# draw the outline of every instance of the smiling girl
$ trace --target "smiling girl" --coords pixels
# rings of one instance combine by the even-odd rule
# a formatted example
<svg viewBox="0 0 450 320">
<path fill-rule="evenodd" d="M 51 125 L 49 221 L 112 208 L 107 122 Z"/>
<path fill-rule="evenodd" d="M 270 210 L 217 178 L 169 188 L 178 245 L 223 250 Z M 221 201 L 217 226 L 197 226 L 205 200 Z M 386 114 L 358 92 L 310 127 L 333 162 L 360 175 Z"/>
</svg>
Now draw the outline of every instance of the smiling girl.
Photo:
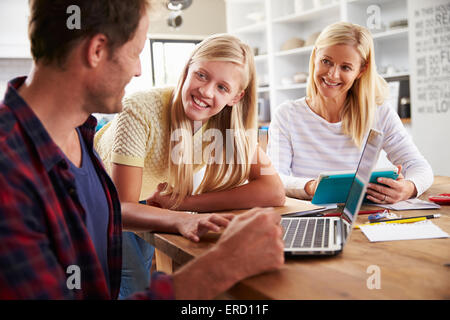
<svg viewBox="0 0 450 320">
<path fill-rule="evenodd" d="M 256 138 L 257 128 L 256 78 L 253 56 L 251 48 L 232 35 L 212 35 L 197 45 L 183 70 L 176 88 L 155 89 L 137 93 L 125 99 L 123 111 L 112 121 L 98 132 L 95 138 L 95 146 L 112 178 L 118 190 L 121 201 L 136 202 L 146 200 L 149 205 L 141 205 L 139 211 L 131 210 L 123 215 L 123 224 L 144 230 L 163 231 L 169 229 L 195 241 L 207 230 L 217 231 L 219 226 L 225 226 L 231 217 L 226 215 L 193 215 L 182 211 L 211 212 L 224 210 L 283 205 L 285 197 L 282 183 L 266 154 L 258 147 Z M 140 242 L 128 247 L 130 251 L 124 253 L 125 265 L 127 257 L 144 245 L 132 234 L 124 236 L 124 241 Z M 199 186 L 194 190 L 194 176 L 203 167 L 204 175 Z M 201 154 L 200 161 L 194 161 Z"/>
</svg>

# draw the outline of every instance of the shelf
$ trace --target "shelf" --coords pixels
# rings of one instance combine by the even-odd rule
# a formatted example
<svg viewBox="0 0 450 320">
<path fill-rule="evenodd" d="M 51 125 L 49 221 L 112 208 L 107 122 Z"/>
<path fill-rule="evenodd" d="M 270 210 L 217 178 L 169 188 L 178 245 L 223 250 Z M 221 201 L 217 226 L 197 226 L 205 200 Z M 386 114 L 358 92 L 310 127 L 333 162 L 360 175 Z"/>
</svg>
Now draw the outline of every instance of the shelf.
<svg viewBox="0 0 450 320">
<path fill-rule="evenodd" d="M 251 33 L 255 33 L 264 32 L 266 28 L 266 22 L 264 21 L 260 21 L 262 22 L 259 22 L 242 27 L 233 30 L 230 32 L 236 34 Z"/>
<path fill-rule="evenodd" d="M 264 2 L 261 0 L 226 0 L 224 1 L 232 4 L 234 3 L 235 4 L 258 4 Z"/>
<path fill-rule="evenodd" d="M 277 23 L 292 23 L 310 21 L 314 20 L 319 19 L 325 15 L 339 15 L 340 9 L 340 3 L 335 3 L 321 7 L 308 10 L 301 13 L 297 13 L 276 18 L 271 21 Z"/>
<path fill-rule="evenodd" d="M 289 50 L 281 51 L 276 52 L 274 55 L 275 57 L 279 57 L 293 55 L 307 54 L 311 53 L 312 50 L 314 46 L 308 46 L 306 47 L 302 47 Z"/>
<path fill-rule="evenodd" d="M 411 118 L 401 118 L 402 123 L 405 124 L 411 124 Z"/>
<path fill-rule="evenodd" d="M 372 37 L 373 35 L 374 40 L 391 39 L 397 37 L 406 36 L 407 38 L 408 32 L 408 28 L 403 28 L 401 29 L 391 30 L 383 32 L 373 34 Z M 309 46 L 305 47 L 297 48 L 294 49 L 282 51 L 275 52 L 274 55 L 276 57 L 286 56 L 293 55 L 311 53 L 312 50 L 314 46 Z"/>
<path fill-rule="evenodd" d="M 307 83 L 292 83 L 294 84 L 284 85 L 278 85 L 276 88 L 276 90 L 289 90 L 302 89 L 307 87 Z"/>
<path fill-rule="evenodd" d="M 309 72 L 309 60 L 314 46 L 305 46 L 289 50 L 280 50 L 287 41 L 294 38 L 306 39 L 326 26 L 339 21 L 347 21 L 366 26 L 370 13 L 366 12 L 369 5 L 379 5 L 382 14 L 379 18 L 384 31 L 372 29 L 378 68 L 384 71 L 403 70 L 398 72 L 380 75 L 388 81 L 400 81 L 404 87 L 410 76 L 409 57 L 409 34 L 412 30 L 412 26 L 389 28 L 390 23 L 408 18 L 407 4 L 409 0 L 279 0 L 225 0 L 227 7 L 229 32 L 236 34 L 250 44 L 252 48 L 258 48 L 259 55 L 255 56 L 255 62 L 258 74 L 268 85 L 258 87 L 257 93 L 269 101 L 271 114 L 283 102 L 290 99 L 296 99 L 306 91 L 307 83 L 293 83 L 293 77 L 296 72 Z M 261 13 L 262 21 L 247 20 L 248 15 L 256 12 Z M 295 3 L 303 1 L 303 10 L 300 10 L 302 3 Z"/>
<path fill-rule="evenodd" d="M 269 86 L 266 86 L 262 87 L 258 87 L 257 92 L 260 93 L 268 92 L 270 91 L 270 87 Z"/>
<path fill-rule="evenodd" d="M 388 4 L 392 2 L 392 0 L 347 0 L 347 3 L 351 4 L 352 3 L 364 4 L 368 5 L 372 5 L 374 4 L 379 5 Z"/>
<path fill-rule="evenodd" d="M 392 29 L 387 31 L 376 33 L 372 33 L 372 36 L 375 41 L 378 40 L 391 39 L 399 37 L 403 37 L 403 36 L 407 37 L 408 35 L 409 28 L 407 27 L 402 27 L 404 28 Z"/>
<path fill-rule="evenodd" d="M 268 122 L 263 122 L 259 121 L 258 124 L 258 126 L 259 128 L 264 127 L 268 127 L 270 125 L 270 121 Z"/>
<path fill-rule="evenodd" d="M 398 72 L 400 73 L 388 74 L 380 74 L 384 79 L 389 80 L 394 80 L 394 78 L 407 78 L 411 75 L 410 74 L 409 72 Z"/>
<path fill-rule="evenodd" d="M 266 62 L 268 59 L 268 55 L 266 54 L 262 54 L 264 55 L 260 55 L 254 56 L 255 63 L 256 62 Z"/>
</svg>

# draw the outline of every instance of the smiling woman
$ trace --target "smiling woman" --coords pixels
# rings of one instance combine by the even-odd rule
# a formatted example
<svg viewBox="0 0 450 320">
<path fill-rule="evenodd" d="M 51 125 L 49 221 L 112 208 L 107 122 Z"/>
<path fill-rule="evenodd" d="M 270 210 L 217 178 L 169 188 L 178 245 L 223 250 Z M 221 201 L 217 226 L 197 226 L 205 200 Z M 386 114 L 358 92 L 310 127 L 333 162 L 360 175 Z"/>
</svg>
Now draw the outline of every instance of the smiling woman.
<svg viewBox="0 0 450 320">
<path fill-rule="evenodd" d="M 347 45 L 334 45 L 317 50 L 315 64 L 316 67 L 314 77 L 315 84 L 322 97 L 331 98 L 336 101 L 336 105 L 341 105 L 346 98 L 348 90 L 350 89 L 356 79 L 362 75 L 366 67 L 360 56 L 354 47 Z M 335 121 L 331 120 L 330 122 L 337 122 L 341 119 L 337 118 Z M 316 109 L 317 113 L 320 111 Z"/>
<path fill-rule="evenodd" d="M 386 82 L 376 71 L 373 41 L 369 31 L 363 27 L 352 23 L 338 22 L 325 28 L 317 39 L 311 54 L 309 66 L 309 76 L 306 97 L 280 105 L 273 116 L 269 131 L 268 154 L 280 175 L 288 195 L 304 199 L 311 199 L 315 192 L 316 180 L 320 173 L 326 171 L 355 170 L 361 153 L 361 148 L 369 130 L 375 128 L 384 133 L 383 148 L 389 160 L 400 168 L 401 173 L 397 180 L 384 179 L 380 185 L 369 184 L 367 199 L 377 203 L 393 203 L 420 195 L 432 185 L 433 174 L 430 166 L 414 145 L 395 111 L 389 105 L 386 100 L 389 94 Z"/>
</svg>

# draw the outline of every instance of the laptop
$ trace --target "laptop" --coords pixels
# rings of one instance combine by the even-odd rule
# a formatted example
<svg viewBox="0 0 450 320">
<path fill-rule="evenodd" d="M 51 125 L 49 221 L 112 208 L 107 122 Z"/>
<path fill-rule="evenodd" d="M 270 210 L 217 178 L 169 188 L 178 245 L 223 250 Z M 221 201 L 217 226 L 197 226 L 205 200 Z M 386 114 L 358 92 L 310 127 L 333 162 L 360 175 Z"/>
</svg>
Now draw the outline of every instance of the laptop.
<svg viewBox="0 0 450 320">
<path fill-rule="evenodd" d="M 340 253 L 348 240 L 353 226 L 364 198 L 368 183 L 380 153 L 383 136 L 381 132 L 371 129 L 368 135 L 359 163 L 344 205 L 340 211 L 340 216 L 336 217 L 282 217 L 281 224 L 284 230 L 283 239 L 285 244 L 284 251 L 286 255 L 334 255 Z"/>
</svg>

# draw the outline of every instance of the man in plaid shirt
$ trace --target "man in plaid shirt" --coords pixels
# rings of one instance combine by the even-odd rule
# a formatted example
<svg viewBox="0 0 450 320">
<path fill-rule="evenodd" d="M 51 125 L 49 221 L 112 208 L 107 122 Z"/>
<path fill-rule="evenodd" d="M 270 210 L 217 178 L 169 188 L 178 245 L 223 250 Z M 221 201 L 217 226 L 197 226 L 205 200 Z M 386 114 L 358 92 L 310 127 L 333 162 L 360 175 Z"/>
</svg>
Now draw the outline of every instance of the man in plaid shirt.
<svg viewBox="0 0 450 320">
<path fill-rule="evenodd" d="M 114 113 L 120 111 L 124 88 L 131 78 L 140 74 L 139 55 L 143 48 L 149 23 L 148 16 L 149 3 L 145 0 L 30 0 L 31 12 L 29 30 L 34 66 L 29 76 L 12 80 L 0 105 L 0 299 L 117 299 L 120 283 L 121 261 L 122 209 L 138 210 L 137 204 L 120 203 L 116 190 L 93 149 L 93 139 L 96 122 L 91 113 Z M 131 297 L 139 299 L 211 299 L 246 277 L 280 267 L 284 263 L 279 215 L 268 209 L 254 209 L 231 220 L 215 247 L 170 276 L 154 272 L 148 289 Z M 81 9 L 81 26 L 70 25 L 68 19 L 73 5 Z"/>
</svg>

